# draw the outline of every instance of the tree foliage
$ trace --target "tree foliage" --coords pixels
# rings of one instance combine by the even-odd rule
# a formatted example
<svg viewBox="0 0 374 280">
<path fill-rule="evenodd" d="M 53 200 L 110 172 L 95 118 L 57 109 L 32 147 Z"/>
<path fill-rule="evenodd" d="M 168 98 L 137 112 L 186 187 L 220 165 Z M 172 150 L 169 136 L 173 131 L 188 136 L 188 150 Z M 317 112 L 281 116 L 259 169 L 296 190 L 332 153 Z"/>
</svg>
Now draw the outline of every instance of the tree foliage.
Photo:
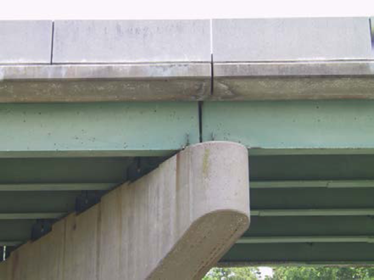
<svg viewBox="0 0 374 280">
<path fill-rule="evenodd" d="M 273 277 L 266 276 L 265 280 L 374 280 L 374 267 L 337 267 L 315 266 L 286 266 L 282 267 L 277 267 L 273 268 Z M 250 280 L 265 279 L 260 277 L 261 275 L 260 270 L 255 267 L 239 267 L 235 268 L 212 268 L 202 280 Z"/>
<path fill-rule="evenodd" d="M 280 267 L 274 268 L 274 273 L 273 277 L 267 277 L 267 280 L 302 280 L 306 279 L 313 280 L 357 280 L 374 280 L 374 268 L 370 267 L 336 267 L 316 266 L 312 266 L 300 267 L 295 266 L 291 267 Z"/>
<path fill-rule="evenodd" d="M 234 280 L 255 280 L 259 279 L 260 273 L 258 269 L 259 268 L 251 267 L 235 267 L 233 268 L 215 268 L 211 269 L 208 273 L 203 279 L 204 280 L 229 280 L 227 279 Z"/>
</svg>

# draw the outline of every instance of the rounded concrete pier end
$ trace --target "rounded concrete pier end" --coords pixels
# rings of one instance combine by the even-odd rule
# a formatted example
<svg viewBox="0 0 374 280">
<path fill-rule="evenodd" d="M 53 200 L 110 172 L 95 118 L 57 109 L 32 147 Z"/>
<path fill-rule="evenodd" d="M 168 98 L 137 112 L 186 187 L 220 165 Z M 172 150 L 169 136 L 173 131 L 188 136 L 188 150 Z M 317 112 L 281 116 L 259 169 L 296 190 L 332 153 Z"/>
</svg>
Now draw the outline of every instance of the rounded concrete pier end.
<svg viewBox="0 0 374 280">
<path fill-rule="evenodd" d="M 247 149 L 241 145 L 229 142 L 207 142 L 188 147 L 164 162 L 155 170 L 132 183 L 126 183 L 106 194 L 98 204 L 79 214 L 73 213 L 54 224 L 51 232 L 36 241 L 26 243 L 13 252 L 8 259 L 0 264 L 0 280 L 34 280 L 38 279 L 61 280 L 77 280 L 96 279 L 100 280 L 177 279 L 200 279 L 223 255 L 247 229 L 250 221 L 249 208 L 249 174 Z"/>
</svg>

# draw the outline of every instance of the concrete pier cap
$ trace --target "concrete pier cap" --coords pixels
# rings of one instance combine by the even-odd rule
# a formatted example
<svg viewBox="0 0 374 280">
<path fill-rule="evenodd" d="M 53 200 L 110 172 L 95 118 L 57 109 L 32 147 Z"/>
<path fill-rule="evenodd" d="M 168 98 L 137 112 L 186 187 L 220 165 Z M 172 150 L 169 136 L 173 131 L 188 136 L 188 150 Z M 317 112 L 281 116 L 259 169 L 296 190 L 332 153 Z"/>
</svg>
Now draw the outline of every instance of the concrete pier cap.
<svg viewBox="0 0 374 280">
<path fill-rule="evenodd" d="M 61 279 L 96 279 L 109 280 L 132 279 L 201 279 L 246 230 L 250 222 L 248 153 L 246 148 L 240 144 L 229 142 L 207 142 L 190 146 L 162 163 L 158 168 L 134 182 L 124 184 L 106 194 L 98 204 L 78 215 L 74 213 L 54 224 L 51 232 L 36 241 L 25 244 L 12 253 L 6 261 L 0 264 L 0 280 Z"/>
</svg>

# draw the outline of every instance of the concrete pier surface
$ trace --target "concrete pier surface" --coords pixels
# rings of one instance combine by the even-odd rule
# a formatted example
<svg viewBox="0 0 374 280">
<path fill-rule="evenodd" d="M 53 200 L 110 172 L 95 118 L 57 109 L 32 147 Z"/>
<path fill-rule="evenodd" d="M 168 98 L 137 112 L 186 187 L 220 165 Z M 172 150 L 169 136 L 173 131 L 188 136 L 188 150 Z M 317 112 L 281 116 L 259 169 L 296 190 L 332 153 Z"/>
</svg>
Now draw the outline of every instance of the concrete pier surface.
<svg viewBox="0 0 374 280">
<path fill-rule="evenodd" d="M 227 142 L 207 142 L 190 146 L 164 162 L 155 170 L 134 182 L 125 184 L 104 195 L 100 203 L 80 214 L 71 214 L 54 224 L 51 232 L 34 242 L 26 243 L 12 253 L 11 257 L 0 265 L 0 280 L 24 280 L 101 279 L 105 280 L 136 279 L 200 279 L 223 255 L 235 242 L 249 226 L 249 182 L 247 149 L 239 144 Z"/>
</svg>

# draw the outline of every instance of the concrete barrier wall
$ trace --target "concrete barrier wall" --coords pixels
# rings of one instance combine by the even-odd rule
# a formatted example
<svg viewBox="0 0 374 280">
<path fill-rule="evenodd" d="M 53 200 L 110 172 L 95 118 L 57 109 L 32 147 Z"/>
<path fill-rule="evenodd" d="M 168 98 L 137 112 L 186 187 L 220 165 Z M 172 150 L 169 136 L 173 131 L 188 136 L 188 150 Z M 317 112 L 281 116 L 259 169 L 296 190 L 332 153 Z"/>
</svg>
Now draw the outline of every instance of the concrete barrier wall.
<svg viewBox="0 0 374 280">
<path fill-rule="evenodd" d="M 208 20 L 149 20 L 121 21 L 0 21 L 0 102 L 68 102 L 177 100 L 182 101 L 215 100 L 327 99 L 346 98 L 352 99 L 373 98 L 374 83 L 371 78 L 374 74 L 372 37 L 373 30 L 370 18 L 305 18 L 301 19 L 230 19 Z"/>
<path fill-rule="evenodd" d="M 135 20 L 133 21 L 56 21 L 54 27 L 53 63 L 146 63 L 191 62 L 210 62 L 211 57 L 210 42 L 210 20 Z"/>
<path fill-rule="evenodd" d="M 213 53 L 215 62 L 243 62 L 329 60 L 373 60 L 370 18 L 299 18 L 297 19 L 233 19 L 201 20 L 137 20 L 101 21 L 0 21 L 0 64 L 24 64 L 119 63 L 211 62 L 211 53 Z M 211 32 L 213 37 L 213 43 L 211 47 Z"/>
<path fill-rule="evenodd" d="M 217 20 L 213 20 L 213 50 L 215 62 L 263 62 L 268 61 L 272 62 L 279 61 L 302 61 L 371 59 L 372 57 L 370 30 L 369 22 L 367 18 L 298 18 L 294 19 L 237 19 L 229 20 L 223 19 Z"/>
<path fill-rule="evenodd" d="M 0 64 L 50 64 L 51 60 L 52 41 L 53 31 L 53 25 L 52 21 L 0 21 Z"/>
</svg>

